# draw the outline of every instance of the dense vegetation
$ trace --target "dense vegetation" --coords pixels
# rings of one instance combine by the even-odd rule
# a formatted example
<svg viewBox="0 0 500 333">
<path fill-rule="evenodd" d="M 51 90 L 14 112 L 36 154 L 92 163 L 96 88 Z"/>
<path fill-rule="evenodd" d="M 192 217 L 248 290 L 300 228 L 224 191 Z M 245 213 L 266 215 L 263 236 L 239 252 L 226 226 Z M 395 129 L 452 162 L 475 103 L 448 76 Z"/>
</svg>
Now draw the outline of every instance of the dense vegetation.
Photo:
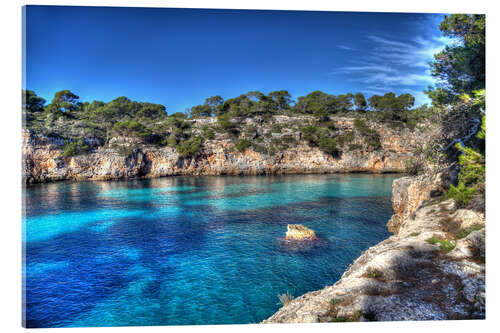
<svg viewBox="0 0 500 333">
<path fill-rule="evenodd" d="M 441 23 L 440 28 L 444 35 L 453 38 L 455 42 L 434 56 L 435 60 L 431 65 L 433 75 L 438 78 L 440 83 L 434 88 L 429 88 L 427 93 L 432 100 L 433 106 L 439 109 L 442 131 L 440 135 L 447 145 L 439 150 L 447 158 L 460 167 L 457 184 L 451 185 L 445 196 L 455 199 L 461 206 L 479 209 L 484 209 L 485 183 L 485 141 L 486 135 L 485 112 L 485 81 L 486 77 L 485 64 L 485 15 L 478 15 L 454 14 L 445 17 Z"/>
<path fill-rule="evenodd" d="M 413 127 L 430 110 L 426 107 L 411 109 L 415 100 L 409 93 L 398 96 L 391 92 L 382 96 L 374 95 L 367 100 L 362 93 L 340 95 L 336 96 L 319 91 L 315 91 L 294 101 L 286 89 L 265 94 L 255 91 L 226 100 L 219 96 L 208 97 L 203 104 L 193 107 L 186 113 L 175 113 L 169 116 L 164 105 L 133 101 L 125 97 L 119 97 L 107 103 L 101 101 L 81 102 L 76 94 L 68 90 L 58 91 L 49 104 L 30 89 L 23 93 L 23 112 L 26 127 L 44 135 L 59 138 L 65 142 L 64 156 L 83 154 L 99 146 L 108 146 L 128 155 L 131 149 L 125 149 L 113 138 L 124 137 L 135 140 L 134 144 L 145 144 L 174 147 L 183 157 L 192 157 L 200 148 L 204 140 L 212 140 L 218 134 L 227 136 L 233 143 L 236 150 L 243 151 L 251 147 L 259 153 L 272 154 L 295 145 L 301 139 L 331 155 L 338 156 L 343 149 L 353 150 L 362 149 L 375 150 L 381 148 L 378 133 L 366 124 L 374 121 L 382 121 L 398 127 Z M 302 137 L 282 133 L 280 125 L 274 123 L 272 118 L 277 115 L 306 116 L 310 121 L 295 129 Z M 338 115 L 356 118 L 356 130 L 341 134 L 330 117 Z M 217 117 L 217 121 L 194 129 L 193 119 Z M 262 133 L 255 128 L 267 124 L 272 127 L 271 132 Z M 257 124 L 250 126 L 241 125 L 248 119 L 255 120 Z M 354 143 L 355 138 L 362 138 L 364 144 Z"/>
<path fill-rule="evenodd" d="M 396 95 L 390 92 L 382 96 L 374 95 L 367 100 L 362 93 L 333 95 L 319 91 L 315 91 L 294 101 L 287 90 L 273 91 L 267 95 L 258 91 L 253 91 L 225 101 L 221 96 L 213 96 L 206 99 L 204 104 L 195 106 L 190 109 L 191 118 L 218 116 L 226 116 L 226 118 L 263 116 L 265 120 L 274 115 L 312 115 L 321 119 L 332 115 L 363 114 L 369 111 L 378 111 L 372 114 L 382 120 L 407 122 L 411 117 L 410 111 L 414 104 L 415 100 L 413 96 L 409 94 Z"/>
</svg>

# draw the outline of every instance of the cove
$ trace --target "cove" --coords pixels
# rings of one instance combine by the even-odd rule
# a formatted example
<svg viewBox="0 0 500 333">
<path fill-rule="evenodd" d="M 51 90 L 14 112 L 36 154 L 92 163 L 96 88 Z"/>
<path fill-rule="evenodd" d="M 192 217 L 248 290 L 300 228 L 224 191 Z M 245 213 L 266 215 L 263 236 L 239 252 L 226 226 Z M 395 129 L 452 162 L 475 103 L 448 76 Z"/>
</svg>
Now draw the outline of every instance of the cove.
<svg viewBox="0 0 500 333">
<path fill-rule="evenodd" d="M 347 268 L 364 250 L 389 236 L 385 225 L 392 213 L 391 188 L 395 175 L 336 174 L 332 175 L 302 175 L 239 177 L 175 177 L 127 181 L 70 183 L 66 182 L 37 185 L 24 189 L 23 243 L 25 256 L 23 264 L 24 314 L 27 327 L 41 327 L 216 324 L 257 323 L 270 316 L 281 307 L 276 296 L 288 292 L 296 296 L 334 284 Z M 316 231 L 319 241 L 307 246 L 294 246 L 282 241 L 287 224 L 302 224 Z"/>
</svg>

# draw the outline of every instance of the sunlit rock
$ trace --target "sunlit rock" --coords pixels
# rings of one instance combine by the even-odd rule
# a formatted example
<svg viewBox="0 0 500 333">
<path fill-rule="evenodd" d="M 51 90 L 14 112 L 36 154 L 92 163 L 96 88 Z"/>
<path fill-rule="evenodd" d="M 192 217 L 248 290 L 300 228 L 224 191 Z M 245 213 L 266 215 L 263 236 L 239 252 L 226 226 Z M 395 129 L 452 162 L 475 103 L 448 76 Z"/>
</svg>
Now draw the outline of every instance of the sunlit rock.
<svg viewBox="0 0 500 333">
<path fill-rule="evenodd" d="M 285 239 L 290 240 L 313 240 L 317 239 L 317 238 L 314 231 L 300 224 L 288 224 L 287 226 L 287 230 Z"/>
</svg>

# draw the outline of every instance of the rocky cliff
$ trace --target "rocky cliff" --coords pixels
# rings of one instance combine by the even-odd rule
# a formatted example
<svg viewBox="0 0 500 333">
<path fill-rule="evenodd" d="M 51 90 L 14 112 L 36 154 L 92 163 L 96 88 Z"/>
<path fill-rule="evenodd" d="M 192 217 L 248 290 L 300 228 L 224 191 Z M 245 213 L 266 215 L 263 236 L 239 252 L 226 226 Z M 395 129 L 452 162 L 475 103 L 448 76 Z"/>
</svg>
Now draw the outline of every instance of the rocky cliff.
<svg viewBox="0 0 500 333">
<path fill-rule="evenodd" d="M 454 201 L 431 197 L 438 193 L 449 175 L 440 174 L 432 177 L 424 176 L 415 178 L 407 177 L 396 180 L 393 185 L 393 203 L 395 214 L 388 225 L 395 233 L 390 238 L 366 250 L 350 267 L 334 285 L 298 297 L 284 306 L 264 323 L 290 323 L 313 322 L 359 321 L 428 320 L 485 318 L 485 215 L 470 210 L 458 209 Z"/>
<path fill-rule="evenodd" d="M 296 143 L 272 152 L 256 152 L 253 146 L 242 152 L 235 149 L 234 141 L 222 135 L 204 141 L 200 150 L 191 158 L 183 158 L 175 148 L 141 144 L 128 137 L 113 137 L 104 145 L 95 144 L 93 149 L 87 154 L 75 156 L 63 156 L 64 141 L 60 139 L 37 134 L 30 130 L 23 130 L 23 178 L 27 184 L 63 180 L 97 180 L 157 177 L 175 175 L 246 175 L 292 173 L 369 172 L 373 173 L 396 172 L 404 171 L 406 162 L 412 157 L 415 148 L 422 145 L 426 135 L 418 130 L 396 129 L 378 124 L 371 125 L 380 137 L 380 147 L 374 149 L 366 145 L 363 137 L 359 135 L 337 155 L 327 154 L 317 147 L 313 147 L 300 138 L 299 125 L 307 120 L 292 117 L 276 116 L 268 127 L 275 126 L 282 128 L 281 133 L 271 133 L 270 128 L 257 128 L 263 135 L 271 138 L 267 141 L 279 140 L 286 137 L 294 139 Z M 346 133 L 353 132 L 353 119 L 345 118 L 338 118 L 333 121 L 339 132 Z M 194 121 L 194 130 L 207 125 L 207 120 Z M 247 126 L 260 126 L 257 124 L 243 124 Z"/>
</svg>

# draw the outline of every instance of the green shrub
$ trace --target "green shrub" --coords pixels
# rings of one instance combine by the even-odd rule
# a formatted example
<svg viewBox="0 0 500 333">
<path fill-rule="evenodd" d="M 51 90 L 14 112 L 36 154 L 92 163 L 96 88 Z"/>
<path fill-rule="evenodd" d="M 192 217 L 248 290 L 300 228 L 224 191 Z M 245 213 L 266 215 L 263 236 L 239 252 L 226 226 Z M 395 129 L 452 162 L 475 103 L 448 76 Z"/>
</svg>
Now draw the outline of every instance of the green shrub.
<svg viewBox="0 0 500 333">
<path fill-rule="evenodd" d="M 285 143 L 287 145 L 296 145 L 297 143 L 297 141 L 295 137 L 290 135 L 283 135 L 281 139 L 283 143 Z"/>
<path fill-rule="evenodd" d="M 370 147 L 375 150 L 377 150 L 381 148 L 380 136 L 377 131 L 372 129 L 366 124 L 364 120 L 357 118 L 354 122 L 354 126 L 358 131 L 360 135 L 364 136 L 365 139 L 365 143 Z"/>
<path fill-rule="evenodd" d="M 357 144 L 350 144 L 348 148 L 350 152 L 351 151 L 360 150 L 363 148 L 361 145 Z"/>
<path fill-rule="evenodd" d="M 235 148 L 239 151 L 242 152 L 244 151 L 251 146 L 252 146 L 252 144 L 249 140 L 243 139 L 239 141 L 235 144 Z"/>
<path fill-rule="evenodd" d="M 230 121 L 229 114 L 225 114 L 219 117 L 218 116 L 217 121 L 221 130 L 233 136 L 237 136 L 239 132 L 235 124 L 234 124 Z"/>
<path fill-rule="evenodd" d="M 339 144 L 343 145 L 343 144 L 352 142 L 355 138 L 355 134 L 354 131 L 350 131 L 348 132 L 339 138 Z"/>
<path fill-rule="evenodd" d="M 300 129 L 300 130 L 302 134 L 302 139 L 303 139 L 310 142 L 314 142 L 316 139 L 316 134 L 318 130 L 318 128 L 312 125 L 308 125 L 301 128 Z"/>
<path fill-rule="evenodd" d="M 282 129 L 283 128 L 279 125 L 273 125 L 272 130 L 271 128 L 271 133 L 281 133 Z"/>
<path fill-rule="evenodd" d="M 128 121 L 121 121 L 116 123 L 112 128 L 112 130 L 116 132 L 121 134 L 130 135 L 132 134 L 139 137 L 144 138 L 150 135 L 151 135 L 151 131 L 147 129 L 144 125 L 134 120 L 130 120 Z"/>
<path fill-rule="evenodd" d="M 335 121 L 328 121 L 324 123 L 325 127 L 329 129 L 330 130 L 337 130 Z"/>
<path fill-rule="evenodd" d="M 166 142 L 168 146 L 173 148 L 176 147 L 177 143 L 178 142 L 176 137 L 173 133 L 169 135 L 166 141 Z"/>
<path fill-rule="evenodd" d="M 461 239 L 466 237 L 471 233 L 482 229 L 485 227 L 482 225 L 473 225 L 473 226 L 460 230 L 456 236 L 457 239 Z"/>
<path fill-rule="evenodd" d="M 205 139 L 210 140 L 211 140 L 215 138 L 215 134 L 213 129 L 207 126 L 203 126 L 202 129 L 203 135 Z"/>
<path fill-rule="evenodd" d="M 357 118 L 354 121 L 354 127 L 360 131 L 362 133 L 370 129 L 366 124 L 366 122 L 364 120 Z"/>
<path fill-rule="evenodd" d="M 332 138 L 326 137 L 321 137 L 319 140 L 319 147 L 322 151 L 331 155 L 337 154 L 338 153 L 336 140 Z"/>
<path fill-rule="evenodd" d="M 330 300 L 330 304 L 333 305 L 340 303 L 341 303 L 345 300 L 341 298 L 334 298 Z"/>
<path fill-rule="evenodd" d="M 268 150 L 264 145 L 254 144 L 256 143 L 252 144 L 252 147 L 254 151 L 260 153 L 264 154 L 268 154 Z"/>
<path fill-rule="evenodd" d="M 376 269 L 368 268 L 363 275 L 364 277 L 378 279 L 382 277 L 383 275 L 383 274 L 380 270 Z"/>
<path fill-rule="evenodd" d="M 449 252 L 453 250 L 455 247 L 455 243 L 448 240 L 444 240 L 437 238 L 433 236 L 427 240 L 428 243 L 433 245 L 439 243 L 440 245 L 440 249 L 445 252 Z"/>
<path fill-rule="evenodd" d="M 457 186 L 451 185 L 450 186 L 448 190 L 444 195 L 448 198 L 454 199 L 459 205 L 463 207 L 467 205 L 469 201 L 473 197 L 476 192 L 476 188 L 472 187 L 467 187 L 463 182 L 459 182 Z"/>
<path fill-rule="evenodd" d="M 67 157 L 73 156 L 77 155 L 78 149 L 78 145 L 76 141 L 70 141 L 65 147 L 63 151 L 62 156 Z"/>
<path fill-rule="evenodd" d="M 71 141 L 70 142 L 66 144 L 63 151 L 62 156 L 67 157 L 73 156 L 88 152 L 91 150 L 89 146 L 85 144 L 83 144 L 83 139 L 79 139 Z"/>
<path fill-rule="evenodd" d="M 197 152 L 198 152 L 201 147 L 202 143 L 202 138 L 200 137 L 193 137 L 188 140 L 180 142 L 176 147 L 177 152 L 184 158 L 191 157 Z"/>
</svg>

